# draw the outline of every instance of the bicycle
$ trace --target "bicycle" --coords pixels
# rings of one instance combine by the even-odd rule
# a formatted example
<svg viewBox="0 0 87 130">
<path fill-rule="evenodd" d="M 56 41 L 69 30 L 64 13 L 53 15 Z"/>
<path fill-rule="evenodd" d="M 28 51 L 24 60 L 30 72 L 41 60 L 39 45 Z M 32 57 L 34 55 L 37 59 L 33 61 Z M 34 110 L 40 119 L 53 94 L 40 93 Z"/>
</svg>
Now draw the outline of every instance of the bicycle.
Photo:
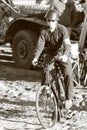
<svg viewBox="0 0 87 130">
<path fill-rule="evenodd" d="M 62 112 L 63 108 L 64 110 L 64 99 L 60 98 L 61 96 L 60 97 L 61 89 L 64 93 L 64 81 L 63 81 L 64 79 L 61 71 L 59 66 L 60 62 L 59 60 L 55 59 L 54 60 L 54 70 L 53 68 L 52 72 L 49 73 L 49 83 L 50 84 L 41 86 L 37 92 L 36 97 L 36 108 L 37 116 L 42 126 L 47 129 L 48 128 L 54 128 L 57 121 L 60 121 L 60 119 L 63 113 Z"/>
</svg>

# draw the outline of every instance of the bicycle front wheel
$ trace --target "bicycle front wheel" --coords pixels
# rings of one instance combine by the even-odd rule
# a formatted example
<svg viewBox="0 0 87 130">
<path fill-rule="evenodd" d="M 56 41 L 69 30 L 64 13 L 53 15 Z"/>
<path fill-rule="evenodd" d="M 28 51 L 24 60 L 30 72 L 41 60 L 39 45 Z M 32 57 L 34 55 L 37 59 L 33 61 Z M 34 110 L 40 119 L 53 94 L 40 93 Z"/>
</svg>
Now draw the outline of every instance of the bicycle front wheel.
<svg viewBox="0 0 87 130">
<path fill-rule="evenodd" d="M 49 86 L 45 85 L 41 86 L 37 92 L 36 99 L 36 110 L 38 118 L 42 126 L 47 129 L 48 128 L 53 128 L 54 127 L 57 120 L 57 101 L 53 92 Z"/>
</svg>

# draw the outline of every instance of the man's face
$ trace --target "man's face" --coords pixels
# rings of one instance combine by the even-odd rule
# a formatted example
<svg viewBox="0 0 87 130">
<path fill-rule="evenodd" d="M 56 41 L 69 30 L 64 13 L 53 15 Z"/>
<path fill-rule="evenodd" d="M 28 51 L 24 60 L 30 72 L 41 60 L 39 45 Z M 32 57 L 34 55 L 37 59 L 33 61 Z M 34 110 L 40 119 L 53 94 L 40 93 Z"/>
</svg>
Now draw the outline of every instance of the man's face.
<svg viewBox="0 0 87 130">
<path fill-rule="evenodd" d="M 48 25 L 50 29 L 55 30 L 56 26 L 57 28 L 58 22 L 59 21 L 55 20 L 48 19 L 46 20 Z"/>
</svg>

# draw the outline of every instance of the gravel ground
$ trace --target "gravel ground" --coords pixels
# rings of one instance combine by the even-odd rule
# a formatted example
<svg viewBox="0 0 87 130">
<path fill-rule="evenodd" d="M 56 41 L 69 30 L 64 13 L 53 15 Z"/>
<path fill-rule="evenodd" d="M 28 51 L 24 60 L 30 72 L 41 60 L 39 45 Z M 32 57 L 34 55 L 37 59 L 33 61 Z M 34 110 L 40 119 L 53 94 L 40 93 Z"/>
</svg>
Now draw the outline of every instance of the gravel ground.
<svg viewBox="0 0 87 130">
<path fill-rule="evenodd" d="M 37 117 L 35 104 L 36 92 L 40 86 L 40 72 L 35 70 L 36 71 L 31 70 L 23 69 L 16 68 L 13 61 L 12 60 L 12 55 L 11 57 L 10 53 L 5 53 L 8 54 L 3 57 L 5 58 L 2 58 L 3 54 L 1 57 L 0 66 L 0 130 L 44 130 L 40 124 Z M 74 97 L 73 106 L 70 115 L 70 119 L 62 119 L 61 123 L 58 123 L 56 127 L 54 128 L 57 130 L 87 130 L 87 87 L 81 86 L 77 85 L 79 86 L 74 87 Z M 12 51 L 8 48 L 5 48 L 5 46 L 3 51 L 3 45 L 0 49 L 1 53 L 9 52 Z"/>
</svg>

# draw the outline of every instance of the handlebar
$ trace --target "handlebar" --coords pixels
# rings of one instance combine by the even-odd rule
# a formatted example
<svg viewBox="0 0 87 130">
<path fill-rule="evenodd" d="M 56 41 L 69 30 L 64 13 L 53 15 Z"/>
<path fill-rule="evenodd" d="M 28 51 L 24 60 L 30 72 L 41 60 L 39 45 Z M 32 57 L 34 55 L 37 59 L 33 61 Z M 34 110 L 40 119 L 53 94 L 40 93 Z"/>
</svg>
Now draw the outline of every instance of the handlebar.
<svg viewBox="0 0 87 130">
<path fill-rule="evenodd" d="M 58 63 L 59 65 L 62 61 L 62 59 L 58 58 L 53 58 L 53 60 L 49 63 L 54 63 L 54 66 L 58 66 Z M 42 62 L 37 62 L 33 64 L 32 64 L 34 69 L 37 68 L 44 68 L 44 64 L 43 66 Z"/>
</svg>

